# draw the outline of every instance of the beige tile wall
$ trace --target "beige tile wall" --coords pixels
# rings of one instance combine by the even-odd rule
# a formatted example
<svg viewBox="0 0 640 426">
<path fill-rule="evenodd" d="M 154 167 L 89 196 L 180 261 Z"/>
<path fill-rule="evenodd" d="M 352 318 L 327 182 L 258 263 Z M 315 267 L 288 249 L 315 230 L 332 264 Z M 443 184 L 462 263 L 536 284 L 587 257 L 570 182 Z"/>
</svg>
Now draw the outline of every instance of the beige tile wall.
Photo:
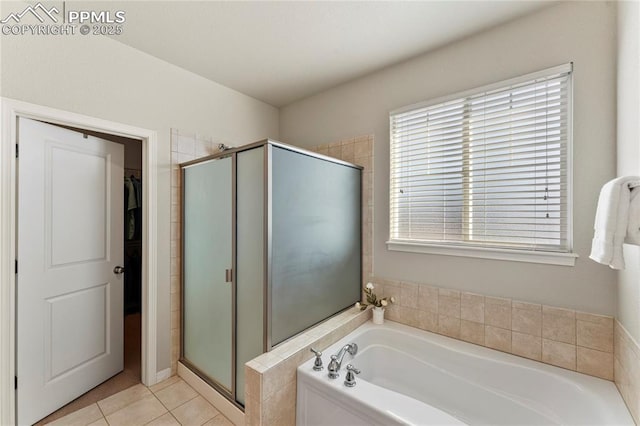
<svg viewBox="0 0 640 426">
<path fill-rule="evenodd" d="M 633 339 L 625 328 L 616 320 L 614 332 L 614 372 L 615 382 L 634 419 L 636 424 L 640 424 L 640 345 Z"/>
<path fill-rule="evenodd" d="M 172 129 L 171 134 L 171 178 L 170 245 L 170 279 L 171 335 L 171 375 L 176 374 L 180 350 L 180 311 L 181 267 L 180 263 L 181 255 L 180 249 L 181 245 L 181 178 L 179 164 L 216 153 L 218 143 L 228 144 L 228 141 L 215 141 L 211 138 L 183 131 Z"/>
<path fill-rule="evenodd" d="M 613 318 L 566 309 L 434 287 L 429 285 L 377 278 L 373 279 L 377 292 L 385 296 L 395 296 L 396 303 L 387 308 L 388 319 L 450 337 L 609 380 L 613 380 Z"/>
</svg>

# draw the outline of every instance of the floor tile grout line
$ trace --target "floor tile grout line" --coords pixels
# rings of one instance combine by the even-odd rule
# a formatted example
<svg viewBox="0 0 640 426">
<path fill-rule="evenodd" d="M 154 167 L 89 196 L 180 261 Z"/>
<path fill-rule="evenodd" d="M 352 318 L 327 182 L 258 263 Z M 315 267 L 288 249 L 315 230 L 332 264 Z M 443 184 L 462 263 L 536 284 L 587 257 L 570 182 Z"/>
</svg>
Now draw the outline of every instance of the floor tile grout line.
<svg viewBox="0 0 640 426">
<path fill-rule="evenodd" d="M 201 396 L 196 390 L 196 395 L 193 397 L 185 401 L 179 405 L 175 407 L 171 410 L 168 411 L 172 412 L 174 410 L 175 410 L 192 401 L 200 396 Z"/>
<path fill-rule="evenodd" d="M 145 425 L 150 423 L 159 418 L 167 414 L 168 412 L 176 421 L 176 422 L 180 423 L 170 410 L 168 408 L 160 399 L 149 387 L 145 386 L 146 389 L 149 390 L 150 395 L 152 395 L 160 404 L 165 410 L 165 412 L 145 423 Z M 195 398 L 199 395 L 196 390 L 196 396 L 195 396 L 188 401 L 185 402 L 185 403 L 190 401 Z M 158 392 L 167 388 L 175 384 L 174 382 L 173 384 L 169 385 L 164 388 L 159 390 Z M 177 408 L 184 404 L 182 404 L 175 408 Z M 126 407 L 122 407 L 123 410 Z M 131 405 L 130 403 L 126 406 Z"/>
<path fill-rule="evenodd" d="M 124 389 L 117 393 L 96 402 L 96 404 L 105 418 L 106 420 L 107 415 L 105 415 L 101 408 L 99 403 L 114 396 L 131 389 L 139 384 L 143 386 L 148 390 L 149 389 L 145 385 L 140 382 L 141 383 L 139 383 L 128 388 Z M 108 414 L 110 415 L 114 414 L 114 413 L 123 409 L 135 403 L 144 398 L 144 396 L 140 398 L 130 401 L 129 402 L 112 413 Z M 151 391 L 149 392 L 153 395 Z"/>
<path fill-rule="evenodd" d="M 101 414 L 103 419 L 104 419 L 107 424 L 108 426 L 109 424 L 109 422 L 108 422 L 104 413 L 102 410 L 102 409 L 98 403 L 97 401 L 96 403 L 95 403 L 99 410 Z"/>
<path fill-rule="evenodd" d="M 165 404 L 152 392 L 152 394 L 155 398 L 162 406 L 166 411 L 167 412 L 171 412 Z"/>
<path fill-rule="evenodd" d="M 145 423 L 145 425 L 151 422 L 164 415 L 169 411 L 155 395 L 151 391 L 150 393 L 149 391 L 150 395 L 145 395 L 145 396 L 130 403 L 122 407 L 110 414 L 108 415 L 110 416 L 123 410 L 137 402 L 141 401 L 149 396 L 153 396 L 161 405 L 166 411 L 161 414 L 158 416 L 150 420 L 149 422 Z M 110 425 L 109 421 L 107 420 L 106 415 L 104 418 L 108 425 Z M 145 386 L 145 387 L 148 391 L 148 387 Z"/>
<path fill-rule="evenodd" d="M 179 424 L 181 424 L 174 414 L 173 411 L 185 404 L 197 398 L 197 397 L 201 395 L 196 391 L 196 395 L 192 398 L 173 408 L 173 410 L 168 409 L 168 408 L 156 395 L 152 393 L 154 396 L 167 411 Z M 163 413 L 163 415 L 165 414 L 167 413 Z"/>
<path fill-rule="evenodd" d="M 196 396 L 188 400 L 176 407 L 172 410 L 168 410 L 174 418 L 181 424 L 175 416 L 173 412 L 173 411 L 194 400 L 200 397 L 207 403 L 213 407 L 216 412 L 216 414 L 199 425 L 201 426 L 208 422 L 219 415 L 221 415 L 221 413 L 218 409 L 199 393 L 196 390 Z"/>
<path fill-rule="evenodd" d="M 149 422 L 143 424 L 146 425 L 147 425 L 152 422 L 156 420 L 161 417 L 162 417 L 168 413 L 171 414 L 170 411 L 167 411 L 163 413 L 150 420 Z M 167 408 L 163 406 L 165 409 Z M 176 420 L 177 422 L 177 419 Z"/>
<path fill-rule="evenodd" d="M 169 413 L 176 422 L 181 425 L 182 424 L 170 410 Z"/>
<path fill-rule="evenodd" d="M 216 409 L 217 412 L 211 417 L 202 422 L 200 425 L 201 426 L 212 420 L 220 414 L 220 412 Z M 206 399 L 205 400 L 206 402 Z M 214 408 L 215 410 L 215 407 Z"/>
<path fill-rule="evenodd" d="M 148 388 L 154 395 L 163 390 L 179 382 L 179 381 L 183 381 L 179 376 L 175 375 L 174 375 L 158 383 L 158 384 L 163 382 L 166 381 L 171 380 L 171 378 L 176 377 L 178 378 L 178 380 L 163 387 L 155 391 L 150 388 L 152 387 L 148 387 Z"/>
<path fill-rule="evenodd" d="M 146 398 L 150 395 L 153 395 L 154 399 L 166 410 L 161 414 L 150 420 L 145 425 L 150 423 L 167 414 L 167 413 L 179 424 L 181 424 L 175 415 L 174 411 L 200 397 L 206 402 L 211 405 L 207 399 L 203 397 L 200 393 L 183 380 L 179 378 L 173 383 L 157 391 L 159 392 L 183 381 L 189 388 L 195 392 L 195 395 L 170 410 L 154 392 L 148 387 L 140 383 L 149 392 L 140 398 L 129 402 L 112 413 L 108 414 L 111 415 L 125 409 L 133 404 Z M 113 395 L 93 403 L 98 407 L 101 417 L 107 425 L 111 425 L 99 403 L 113 396 Z M 226 418 L 216 407 L 212 405 L 216 413 L 211 417 L 203 421 L 201 425 L 211 421 L 219 416 L 225 419 Z M 132 388 L 132 386 L 119 392 L 120 393 Z"/>
<path fill-rule="evenodd" d="M 221 412 L 218 411 L 215 415 L 204 422 L 203 422 L 201 426 L 209 422 L 219 416 L 223 416 L 224 417 Z M 225 418 L 226 420 L 226 417 Z"/>
<path fill-rule="evenodd" d="M 201 396 L 199 392 L 197 391 L 190 385 L 188 383 L 178 376 L 179 380 L 163 388 L 158 391 L 159 392 L 177 384 L 180 382 L 186 383 L 185 384 L 196 393 L 196 395 L 175 407 L 171 410 L 164 404 L 156 394 L 152 391 L 150 392 L 154 395 L 167 411 L 171 413 L 174 418 L 173 413 L 172 411 L 191 401 L 199 396 Z"/>
</svg>

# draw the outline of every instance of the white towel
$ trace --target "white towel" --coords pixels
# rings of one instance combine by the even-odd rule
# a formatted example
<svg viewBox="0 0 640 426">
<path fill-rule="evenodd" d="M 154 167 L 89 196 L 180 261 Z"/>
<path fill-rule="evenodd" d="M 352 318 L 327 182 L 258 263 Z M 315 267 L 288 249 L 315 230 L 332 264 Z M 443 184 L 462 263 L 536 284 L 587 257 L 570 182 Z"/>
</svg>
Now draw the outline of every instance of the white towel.
<svg viewBox="0 0 640 426">
<path fill-rule="evenodd" d="M 637 186 L 631 190 L 629 207 L 627 231 L 624 243 L 630 244 L 640 245 L 640 182 L 636 182 Z"/>
<path fill-rule="evenodd" d="M 612 269 L 624 269 L 625 266 L 622 247 L 627 231 L 631 191 L 628 184 L 640 180 L 640 177 L 632 176 L 627 176 L 614 179 L 604 185 L 600 193 L 594 227 L 594 234 L 590 258 L 600 263 L 609 265 Z"/>
</svg>

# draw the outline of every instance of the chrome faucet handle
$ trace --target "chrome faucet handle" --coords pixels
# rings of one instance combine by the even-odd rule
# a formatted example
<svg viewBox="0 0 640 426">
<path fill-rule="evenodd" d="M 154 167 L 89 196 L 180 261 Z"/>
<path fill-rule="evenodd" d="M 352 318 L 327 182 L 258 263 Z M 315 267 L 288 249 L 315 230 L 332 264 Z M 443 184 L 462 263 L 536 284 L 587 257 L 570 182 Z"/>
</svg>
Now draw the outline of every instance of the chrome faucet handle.
<svg viewBox="0 0 640 426">
<path fill-rule="evenodd" d="M 348 372 L 352 372 L 356 374 L 360 374 L 361 372 L 362 371 L 356 368 L 356 367 L 351 364 L 348 364 L 346 368 Z"/>
<path fill-rule="evenodd" d="M 354 387 L 356 384 L 355 375 L 360 374 L 361 371 L 349 363 L 346 368 L 347 370 L 347 374 L 344 382 L 345 386 L 350 387 Z"/>
<path fill-rule="evenodd" d="M 347 352 L 353 356 L 354 356 L 357 354 L 358 350 L 358 346 L 356 343 L 352 343 L 349 345 L 349 349 L 348 347 Z"/>
<path fill-rule="evenodd" d="M 313 367 L 314 372 L 315 371 L 319 371 L 323 370 L 323 362 L 321 356 L 322 356 L 322 352 L 314 349 L 315 348 L 310 348 L 310 351 L 315 354 L 315 359 Z"/>
<path fill-rule="evenodd" d="M 340 366 L 337 360 L 339 358 L 335 355 L 331 355 L 331 360 L 328 366 L 328 374 L 329 378 L 334 379 L 338 378 L 339 376 L 339 372 Z"/>
</svg>

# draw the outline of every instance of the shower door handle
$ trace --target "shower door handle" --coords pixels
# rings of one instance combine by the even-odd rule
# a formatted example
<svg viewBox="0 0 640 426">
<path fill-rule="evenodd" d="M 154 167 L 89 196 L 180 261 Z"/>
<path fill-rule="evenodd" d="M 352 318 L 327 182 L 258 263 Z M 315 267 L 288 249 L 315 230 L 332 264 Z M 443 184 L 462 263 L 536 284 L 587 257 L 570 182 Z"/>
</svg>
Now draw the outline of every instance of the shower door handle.
<svg viewBox="0 0 640 426">
<path fill-rule="evenodd" d="M 225 272 L 225 282 L 231 283 L 233 280 L 233 270 L 231 269 L 226 269 Z"/>
</svg>

